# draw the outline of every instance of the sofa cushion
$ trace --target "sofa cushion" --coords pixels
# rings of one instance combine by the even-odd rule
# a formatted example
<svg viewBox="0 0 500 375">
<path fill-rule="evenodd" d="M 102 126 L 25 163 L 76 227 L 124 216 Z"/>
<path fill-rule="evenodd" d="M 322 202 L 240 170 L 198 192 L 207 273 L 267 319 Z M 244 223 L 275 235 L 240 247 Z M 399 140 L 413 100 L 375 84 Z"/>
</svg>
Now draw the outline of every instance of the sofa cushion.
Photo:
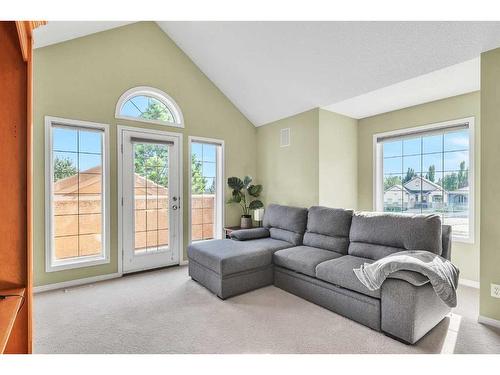
<svg viewBox="0 0 500 375">
<path fill-rule="evenodd" d="M 241 241 L 252 240 L 262 238 L 266 238 L 270 236 L 269 230 L 266 228 L 252 228 L 250 229 L 243 229 L 232 231 L 230 234 L 230 238 L 236 240 Z"/>
<path fill-rule="evenodd" d="M 306 246 L 299 246 L 281 250 L 274 253 L 273 257 L 273 261 L 275 265 L 281 266 L 291 270 L 315 277 L 315 270 L 317 265 L 324 261 L 336 258 L 341 256 L 341 254 L 327 250 Z"/>
<path fill-rule="evenodd" d="M 359 212 L 354 214 L 350 230 L 350 242 L 348 252 L 349 255 L 362 257 L 377 260 L 393 253 L 405 250 L 426 250 L 441 255 L 442 251 L 442 235 L 441 220 L 439 216 L 434 214 L 426 215 L 411 215 L 376 213 Z"/>
<path fill-rule="evenodd" d="M 373 291 L 371 291 L 361 283 L 353 271 L 354 268 L 358 268 L 365 263 L 372 263 L 374 260 L 348 255 L 323 262 L 317 265 L 316 270 L 316 277 L 319 279 L 344 288 L 354 291 L 376 298 L 380 298 L 380 289 Z"/>
<path fill-rule="evenodd" d="M 188 246 L 188 255 L 189 259 L 194 261 L 222 276 L 224 276 L 261 267 L 269 266 L 272 262 L 272 255 L 274 251 L 290 247 L 290 243 L 269 238 L 260 239 L 245 241 L 236 241 L 228 239 L 196 242 Z"/>
<path fill-rule="evenodd" d="M 353 211 L 349 210 L 331 208 L 315 206 L 309 209 L 308 213 L 307 230 L 304 236 L 303 244 L 309 246 L 320 248 L 327 250 L 335 251 L 341 254 L 347 254 L 349 242 L 349 235 Z"/>
<path fill-rule="evenodd" d="M 285 206 L 274 204 L 270 204 L 266 209 L 263 220 L 263 226 L 270 229 L 270 234 L 272 238 L 287 241 L 295 245 L 301 245 L 307 222 L 307 209 L 295 207 Z"/>
</svg>

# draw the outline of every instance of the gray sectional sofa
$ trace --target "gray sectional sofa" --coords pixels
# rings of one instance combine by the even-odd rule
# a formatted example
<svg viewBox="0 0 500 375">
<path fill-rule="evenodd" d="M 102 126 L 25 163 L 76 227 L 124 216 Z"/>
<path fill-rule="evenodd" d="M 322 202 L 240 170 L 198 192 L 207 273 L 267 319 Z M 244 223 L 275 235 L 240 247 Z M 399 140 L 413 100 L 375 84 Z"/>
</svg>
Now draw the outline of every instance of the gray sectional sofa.
<svg viewBox="0 0 500 375">
<path fill-rule="evenodd" d="M 263 227 L 232 232 L 232 239 L 206 241 L 192 244 L 188 247 L 189 275 L 195 280 L 223 299 L 271 284 L 388 335 L 408 343 L 415 343 L 447 315 L 451 310 L 435 293 L 427 278 L 415 272 L 399 271 L 386 280 L 379 290 L 371 291 L 358 280 L 353 270 L 365 262 L 369 263 L 393 253 L 405 250 L 426 250 L 450 259 L 451 251 L 451 227 L 442 225 L 438 215 L 417 215 L 413 216 L 356 212 L 349 210 L 322 207 L 300 208 L 276 205 L 269 205 L 264 216 Z"/>
</svg>

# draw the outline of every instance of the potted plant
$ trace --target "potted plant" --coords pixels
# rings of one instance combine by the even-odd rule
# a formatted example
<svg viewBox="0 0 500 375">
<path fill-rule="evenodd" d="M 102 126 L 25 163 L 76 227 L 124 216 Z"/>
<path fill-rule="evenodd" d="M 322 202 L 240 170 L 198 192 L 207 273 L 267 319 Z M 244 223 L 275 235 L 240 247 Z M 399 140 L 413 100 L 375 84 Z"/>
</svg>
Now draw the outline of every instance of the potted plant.
<svg viewBox="0 0 500 375">
<path fill-rule="evenodd" d="M 263 203 L 257 199 L 252 199 L 259 197 L 263 189 L 262 185 L 252 185 L 252 177 L 245 176 L 243 180 L 237 177 L 232 177 L 228 178 L 227 183 L 232 190 L 231 198 L 227 202 L 228 204 L 237 203 L 241 206 L 243 213 L 241 217 L 241 221 L 240 228 L 252 228 L 252 221 L 251 210 L 259 209 L 263 207 Z"/>
</svg>

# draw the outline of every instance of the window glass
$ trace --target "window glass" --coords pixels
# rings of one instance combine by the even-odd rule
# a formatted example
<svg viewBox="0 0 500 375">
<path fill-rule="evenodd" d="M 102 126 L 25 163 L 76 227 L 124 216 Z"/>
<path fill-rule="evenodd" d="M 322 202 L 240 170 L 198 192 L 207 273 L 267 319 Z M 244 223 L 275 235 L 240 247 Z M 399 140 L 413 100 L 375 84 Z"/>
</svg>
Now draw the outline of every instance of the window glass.
<svg viewBox="0 0 500 375">
<path fill-rule="evenodd" d="M 104 251 L 103 234 L 103 158 L 103 132 L 81 128 L 57 126 L 52 126 L 52 133 L 52 205 L 53 227 L 52 231 L 53 239 L 53 257 L 56 261 L 102 255 Z"/>
<path fill-rule="evenodd" d="M 192 173 L 191 178 L 191 240 L 195 241 L 212 239 L 216 237 L 217 223 L 217 219 L 222 217 L 221 213 L 217 212 L 221 198 L 218 195 L 218 184 L 222 183 L 218 178 L 218 165 L 217 156 L 220 145 L 198 142 L 191 142 L 191 169 Z"/>
<path fill-rule="evenodd" d="M 131 98 L 124 103 L 121 108 L 120 113 L 121 116 L 129 117 L 147 120 L 155 120 L 173 123 L 175 121 L 171 110 L 162 102 L 154 97 L 143 95 L 138 95 Z"/>
<path fill-rule="evenodd" d="M 400 140 L 391 140 L 383 141 L 382 153 L 383 169 L 381 174 L 383 179 L 383 210 L 391 212 L 416 213 L 435 213 L 440 215 L 444 224 L 452 225 L 454 235 L 469 237 L 469 224 L 470 220 L 469 203 L 470 182 L 469 177 L 469 129 L 456 131 L 443 131 L 439 135 L 434 132 Z"/>
</svg>

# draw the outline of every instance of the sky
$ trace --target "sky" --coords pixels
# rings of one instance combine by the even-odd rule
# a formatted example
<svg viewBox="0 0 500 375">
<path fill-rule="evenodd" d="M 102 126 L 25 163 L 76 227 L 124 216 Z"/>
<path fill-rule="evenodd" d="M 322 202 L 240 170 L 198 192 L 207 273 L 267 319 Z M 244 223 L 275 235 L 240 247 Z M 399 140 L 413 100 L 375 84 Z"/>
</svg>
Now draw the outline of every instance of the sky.
<svg viewBox="0 0 500 375">
<path fill-rule="evenodd" d="M 460 170 L 460 162 L 465 161 L 467 170 L 469 167 L 469 154 L 468 150 L 469 138 L 468 130 L 460 130 L 462 131 L 451 132 L 443 134 L 411 138 L 389 142 L 384 142 L 384 174 L 406 174 L 407 168 L 411 168 L 417 173 L 426 173 L 431 165 L 435 166 L 437 172 L 448 172 Z"/>
</svg>

